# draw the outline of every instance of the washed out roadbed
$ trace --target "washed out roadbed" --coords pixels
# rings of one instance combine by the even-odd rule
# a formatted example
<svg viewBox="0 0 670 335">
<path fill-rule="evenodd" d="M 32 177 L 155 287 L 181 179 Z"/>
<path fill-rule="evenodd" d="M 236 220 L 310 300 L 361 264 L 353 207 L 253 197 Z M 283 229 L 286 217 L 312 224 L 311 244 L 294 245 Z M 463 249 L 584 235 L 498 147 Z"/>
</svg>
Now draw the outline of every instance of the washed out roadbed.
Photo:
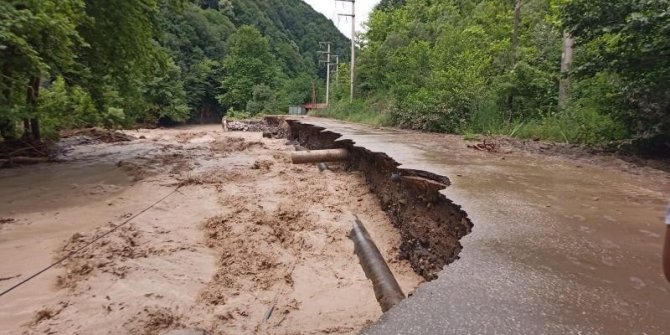
<svg viewBox="0 0 670 335">
<path fill-rule="evenodd" d="M 347 237 L 355 213 L 365 223 L 406 294 L 423 281 L 400 256 L 401 234 L 395 229 L 361 173 L 336 164 L 321 173 L 315 165 L 292 166 L 289 157 L 295 146 L 284 139 L 267 139 L 259 132 L 222 132 L 220 126 L 199 126 L 179 129 L 152 129 L 125 132 L 128 140 L 70 143 L 61 162 L 6 170 L 0 174 L 2 219 L 0 239 L 11 242 L 0 245 L 4 257 L 0 264 L 1 286 L 3 290 L 57 259 L 92 242 L 90 246 L 43 275 L 1 298 L 0 311 L 0 334 L 162 334 L 175 329 L 200 329 L 212 334 L 354 334 L 381 316 L 380 307 L 353 251 L 353 244 Z M 102 239 L 97 238 L 126 221 L 124 225 Z"/>
</svg>

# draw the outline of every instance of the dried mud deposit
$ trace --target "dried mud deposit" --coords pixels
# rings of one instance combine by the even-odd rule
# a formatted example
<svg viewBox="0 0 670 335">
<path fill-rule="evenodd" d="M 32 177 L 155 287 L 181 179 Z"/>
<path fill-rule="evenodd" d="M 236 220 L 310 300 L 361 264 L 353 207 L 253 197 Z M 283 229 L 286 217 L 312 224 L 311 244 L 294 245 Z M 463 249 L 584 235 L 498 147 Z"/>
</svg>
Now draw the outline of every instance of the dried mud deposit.
<svg viewBox="0 0 670 335">
<path fill-rule="evenodd" d="M 293 166 L 287 157 L 295 148 L 284 140 L 262 138 L 262 133 L 224 133 L 215 125 L 171 130 L 156 129 L 127 132 L 138 140 L 118 143 L 77 144 L 65 150 L 67 162 L 19 169 L 0 175 L 0 184 L 7 187 L 0 200 L 9 200 L 2 208 L 1 240 L 14 242 L 0 246 L 0 251 L 9 256 L 0 263 L 0 277 L 7 277 L 0 289 L 7 288 L 62 255 L 75 250 L 177 189 L 173 194 L 110 235 L 98 241 L 45 276 L 10 293 L 0 307 L 0 334 L 162 334 L 175 329 L 200 329 L 212 334 L 353 334 L 380 317 L 381 311 L 347 236 L 355 213 L 364 221 L 406 294 L 412 291 L 422 280 L 407 261 L 400 260 L 401 236 L 382 209 L 378 198 L 371 192 L 362 173 L 331 164 L 330 169 L 320 173 L 315 165 Z M 42 187 L 26 187 L 29 182 L 43 183 Z M 31 254 L 33 262 L 18 264 Z"/>
</svg>

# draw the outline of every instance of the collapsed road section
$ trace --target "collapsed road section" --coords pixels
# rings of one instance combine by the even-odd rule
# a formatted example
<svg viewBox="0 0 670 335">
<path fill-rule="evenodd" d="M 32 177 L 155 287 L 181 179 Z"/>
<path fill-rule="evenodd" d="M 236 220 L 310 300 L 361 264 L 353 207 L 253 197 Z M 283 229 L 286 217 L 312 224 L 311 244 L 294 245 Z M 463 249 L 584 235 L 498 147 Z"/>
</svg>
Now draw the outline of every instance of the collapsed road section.
<svg viewBox="0 0 670 335">
<path fill-rule="evenodd" d="M 456 260 L 462 247 L 459 240 L 471 231 L 473 225 L 463 210 L 439 192 L 451 183 L 447 177 L 423 171 L 404 169 L 396 162 L 383 153 L 372 152 L 348 140 L 338 140 L 340 135 L 317 126 L 290 119 L 286 121 L 290 128 L 289 138 L 298 141 L 302 146 L 312 149 L 347 149 L 351 158 L 347 162 L 348 168 L 361 171 L 365 177 L 370 188 L 379 199 L 382 207 L 402 236 L 400 248 L 402 257 L 408 260 L 415 272 L 427 280 L 435 279 L 444 266 Z"/>
</svg>

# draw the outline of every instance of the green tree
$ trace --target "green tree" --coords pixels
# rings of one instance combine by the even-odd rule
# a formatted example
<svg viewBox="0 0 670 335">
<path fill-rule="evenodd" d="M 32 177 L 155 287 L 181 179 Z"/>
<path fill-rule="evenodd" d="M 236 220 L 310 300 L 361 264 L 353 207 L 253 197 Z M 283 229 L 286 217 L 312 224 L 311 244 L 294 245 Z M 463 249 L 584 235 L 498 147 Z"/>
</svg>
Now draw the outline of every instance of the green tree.
<svg viewBox="0 0 670 335">
<path fill-rule="evenodd" d="M 316 47 L 323 38 L 334 42 L 334 49 L 345 58 L 348 42 L 331 22 L 300 0 L 42 0 L 0 0 L 0 140 L 22 135 L 39 139 L 41 119 L 49 135 L 56 134 L 59 129 L 89 125 L 129 125 L 137 121 L 153 122 L 164 117 L 177 121 L 198 115 L 202 118 L 212 118 L 230 107 L 242 110 L 247 106 L 258 111 L 276 110 L 279 104 L 302 103 L 310 93 L 309 82 L 325 74 L 317 62 Z"/>
<path fill-rule="evenodd" d="M 651 136 L 661 134 L 670 135 L 670 0 L 589 0 L 571 0 L 564 6 L 562 19 L 567 30 L 575 37 L 576 45 L 582 54 L 575 58 L 576 74 L 582 78 L 591 78 L 603 72 L 615 75 L 621 80 L 620 93 L 623 97 L 623 104 L 613 112 L 614 116 L 624 121 L 628 126 L 630 131 L 639 136 Z"/>
<path fill-rule="evenodd" d="M 145 122 L 155 122 L 162 118 L 174 121 L 186 121 L 189 117 L 189 110 L 186 100 L 186 92 L 184 91 L 181 70 L 178 66 L 171 62 L 167 64 L 166 69 L 155 74 L 150 80 L 144 88 L 143 94 L 148 104 L 147 112 L 144 118 Z"/>
<path fill-rule="evenodd" d="M 128 123 L 143 118 L 145 112 L 151 110 L 151 105 L 143 98 L 143 93 L 153 74 L 166 69 L 169 63 L 169 57 L 156 42 L 159 32 L 159 24 L 158 20 L 159 6 L 158 0 L 121 0 L 117 1 L 95 0 L 86 0 L 86 13 L 91 19 L 77 29 L 90 47 L 83 49 L 80 56 L 81 63 L 85 70 L 79 73 L 79 80 L 91 90 L 91 94 L 99 110 L 107 110 L 111 108 L 123 110 Z M 110 95 L 110 91 L 116 94 Z"/>
<path fill-rule="evenodd" d="M 4 1 L 0 3 L 0 74 L 2 78 L 0 82 L 0 135 L 6 137 L 15 135 L 14 123 L 19 119 L 24 119 L 24 137 L 40 141 L 40 131 L 38 109 L 39 88 L 43 79 L 71 70 L 75 64 L 76 50 L 84 45 L 76 29 L 84 18 L 84 4 L 81 0 L 34 1 Z"/>
<path fill-rule="evenodd" d="M 242 26 L 231 37 L 229 41 L 229 52 L 224 61 L 223 66 L 226 75 L 221 82 L 224 93 L 218 98 L 221 103 L 237 110 L 245 109 L 248 101 L 252 99 L 254 86 L 265 85 L 273 88 L 279 73 L 275 60 L 269 48 L 269 41 L 263 37 L 257 29 L 251 26 Z"/>
<path fill-rule="evenodd" d="M 191 67 L 189 72 L 185 76 L 185 83 L 188 105 L 201 119 L 209 118 L 216 114 L 221 113 L 222 109 L 217 97 L 220 93 L 220 79 L 223 75 L 222 65 L 218 62 L 205 58 L 200 62 Z"/>
<path fill-rule="evenodd" d="M 246 112 L 253 116 L 259 114 L 270 114 L 276 112 L 276 100 L 275 95 L 273 91 L 269 86 L 261 84 L 253 87 L 252 98 L 247 103 L 246 108 Z"/>
</svg>

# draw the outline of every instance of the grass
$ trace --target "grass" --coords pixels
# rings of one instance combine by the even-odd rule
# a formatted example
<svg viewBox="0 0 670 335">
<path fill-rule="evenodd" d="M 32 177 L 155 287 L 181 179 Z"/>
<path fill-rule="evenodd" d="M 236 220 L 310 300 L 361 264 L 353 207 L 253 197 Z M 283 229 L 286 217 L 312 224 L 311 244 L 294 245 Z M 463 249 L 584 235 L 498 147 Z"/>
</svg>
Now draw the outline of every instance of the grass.
<svg viewBox="0 0 670 335">
<path fill-rule="evenodd" d="M 500 135 L 521 138 L 535 139 L 573 144 L 601 145 L 614 140 L 626 139 L 629 135 L 625 126 L 608 115 L 604 115 L 595 108 L 575 105 L 561 112 L 538 112 L 539 116 L 532 118 L 516 118 L 510 121 L 508 114 L 497 105 L 495 99 L 489 99 L 483 98 L 473 104 L 471 118 L 456 132 L 462 135 L 465 140 L 479 140 L 481 135 L 493 136 Z M 331 103 L 330 107 L 324 110 L 318 111 L 315 115 L 378 126 L 394 126 L 389 111 L 393 108 L 392 99 L 382 96 L 378 96 L 366 100 L 358 99 L 351 103 L 347 100 Z"/>
<path fill-rule="evenodd" d="M 339 101 L 331 104 L 328 108 L 315 113 L 316 116 L 320 116 L 333 118 L 341 120 L 366 124 L 377 126 L 388 126 L 392 125 L 385 111 L 389 109 L 389 103 L 382 99 L 378 98 L 376 99 L 365 100 L 357 99 L 351 103 L 347 100 Z"/>
<path fill-rule="evenodd" d="M 473 111 L 472 116 L 462 133 L 469 137 L 473 134 L 500 135 L 521 138 L 536 139 L 574 144 L 600 145 L 615 140 L 625 139 L 629 136 L 625 126 L 611 117 L 601 113 L 595 108 L 576 104 L 560 112 L 540 112 L 536 114 L 543 115 L 532 118 L 519 118 L 509 121 L 509 115 L 505 112 L 491 100 L 485 100 L 473 105 Z"/>
</svg>

